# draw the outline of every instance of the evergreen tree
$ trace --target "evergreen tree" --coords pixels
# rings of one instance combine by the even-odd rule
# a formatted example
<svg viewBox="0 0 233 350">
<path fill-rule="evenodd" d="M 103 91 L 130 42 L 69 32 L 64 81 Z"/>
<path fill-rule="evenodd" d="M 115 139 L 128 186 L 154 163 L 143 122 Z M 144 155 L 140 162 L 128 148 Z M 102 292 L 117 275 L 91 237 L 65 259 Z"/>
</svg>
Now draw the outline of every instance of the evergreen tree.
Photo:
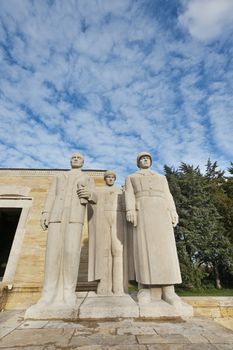
<svg viewBox="0 0 233 350">
<path fill-rule="evenodd" d="M 184 163 L 183 163 L 178 171 L 165 166 L 165 173 L 169 183 L 170 189 L 175 201 L 179 218 L 179 225 L 175 228 L 175 234 L 177 243 L 177 247 L 181 270 L 183 283 L 183 286 L 188 287 L 200 287 L 202 279 L 204 278 L 205 274 L 199 267 L 195 257 L 198 250 L 198 242 L 196 230 L 198 221 L 200 215 L 196 214 L 199 206 L 194 202 L 197 201 L 197 193 L 201 190 L 200 181 L 200 175 L 199 170 L 192 167 Z"/>
<path fill-rule="evenodd" d="M 233 262 L 233 255 L 232 246 L 227 235 L 225 225 L 227 224 L 225 219 L 226 213 L 224 206 L 228 200 L 224 187 L 226 181 L 224 177 L 224 172 L 218 169 L 217 162 L 213 163 L 209 159 L 208 161 L 205 175 L 201 174 L 199 167 L 194 167 L 183 162 L 178 170 L 165 166 L 165 174 L 168 180 L 171 192 L 174 197 L 180 221 L 175 231 L 178 252 L 184 286 L 192 286 L 199 287 L 213 278 L 217 288 L 221 288 L 221 279 L 220 275 L 226 275 L 226 271 L 231 274 Z"/>
<path fill-rule="evenodd" d="M 233 164 L 231 161 L 231 165 L 228 169 L 229 175 L 225 176 L 225 181 L 223 187 L 224 190 L 227 197 L 224 204 L 225 204 L 223 208 L 224 209 L 222 214 L 223 214 L 225 228 L 227 233 L 227 235 L 232 245 L 233 243 Z"/>
<path fill-rule="evenodd" d="M 212 201 L 214 205 L 217 210 L 219 217 L 219 230 L 218 234 L 217 239 L 215 239 L 216 248 L 218 252 L 214 268 L 216 271 L 216 275 L 224 275 L 225 283 L 226 284 L 228 280 L 232 280 L 233 266 L 233 197 L 232 199 L 229 194 L 233 192 L 231 192 L 233 183 L 231 178 L 224 177 L 224 171 L 219 170 L 218 167 L 217 162 L 212 163 L 209 158 L 207 163 L 206 168 L 205 176 L 207 180 L 208 186 L 208 190 Z M 218 243 L 216 240 L 221 240 Z M 217 285 L 219 283 L 216 281 Z M 214 245 L 214 242 L 211 244 Z"/>
</svg>

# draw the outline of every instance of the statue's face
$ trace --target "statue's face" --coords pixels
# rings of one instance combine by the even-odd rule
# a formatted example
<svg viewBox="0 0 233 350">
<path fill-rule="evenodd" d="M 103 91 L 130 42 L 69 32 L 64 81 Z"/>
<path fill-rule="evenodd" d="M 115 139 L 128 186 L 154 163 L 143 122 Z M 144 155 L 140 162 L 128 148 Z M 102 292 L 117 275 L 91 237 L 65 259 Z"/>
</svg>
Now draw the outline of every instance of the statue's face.
<svg viewBox="0 0 233 350">
<path fill-rule="evenodd" d="M 149 156 L 147 155 L 145 155 L 141 157 L 139 161 L 139 165 L 140 169 L 146 169 L 150 168 L 151 164 L 151 160 Z"/>
<path fill-rule="evenodd" d="M 84 162 L 84 161 L 83 157 L 79 154 L 73 154 L 71 158 L 71 167 L 74 168 L 81 168 L 83 166 Z"/>
<path fill-rule="evenodd" d="M 109 174 L 109 176 L 108 174 L 105 178 L 105 181 L 106 185 L 111 186 L 113 186 L 115 182 L 115 180 L 116 180 L 114 175 Z"/>
</svg>

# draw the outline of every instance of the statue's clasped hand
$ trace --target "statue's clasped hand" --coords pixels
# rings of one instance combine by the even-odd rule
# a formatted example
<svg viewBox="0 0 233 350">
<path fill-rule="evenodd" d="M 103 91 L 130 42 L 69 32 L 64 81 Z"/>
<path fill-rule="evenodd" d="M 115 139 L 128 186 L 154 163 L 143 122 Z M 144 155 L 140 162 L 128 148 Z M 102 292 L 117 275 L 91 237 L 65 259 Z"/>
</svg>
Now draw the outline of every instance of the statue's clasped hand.
<svg viewBox="0 0 233 350">
<path fill-rule="evenodd" d="M 87 201 L 90 197 L 90 193 L 86 186 L 84 185 L 78 185 L 77 193 L 79 198 L 82 199 L 80 198 L 87 199 Z"/>
<path fill-rule="evenodd" d="M 126 213 L 126 220 L 131 223 L 132 223 L 135 228 L 137 225 L 137 215 L 136 210 L 128 210 Z"/>
</svg>

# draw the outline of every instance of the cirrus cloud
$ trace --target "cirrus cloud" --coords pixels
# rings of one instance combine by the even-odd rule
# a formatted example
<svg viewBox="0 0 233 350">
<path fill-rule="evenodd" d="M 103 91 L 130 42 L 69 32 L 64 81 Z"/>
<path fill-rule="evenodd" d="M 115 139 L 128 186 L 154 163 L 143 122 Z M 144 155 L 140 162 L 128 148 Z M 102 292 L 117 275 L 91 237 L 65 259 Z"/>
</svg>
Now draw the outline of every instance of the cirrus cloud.
<svg viewBox="0 0 233 350">
<path fill-rule="evenodd" d="M 177 165 L 182 161 L 203 167 L 208 157 L 218 160 L 221 166 L 227 167 L 232 157 L 232 113 L 233 69 L 230 63 L 233 52 L 232 37 L 230 33 L 229 4 L 227 0 L 212 3 L 215 9 L 208 12 L 207 20 L 202 19 L 203 6 L 208 6 L 209 1 L 147 0 L 120 0 L 112 2 L 105 0 L 30 1 L 2 0 L 0 12 L 0 150 L 2 167 L 45 167 L 62 168 L 69 167 L 69 155 L 77 149 L 85 155 L 85 167 L 93 169 L 115 169 L 121 184 L 126 175 L 136 169 L 135 159 L 138 152 L 146 149 L 153 154 L 153 167 L 162 172 L 164 164 Z M 227 25 L 222 27 L 223 19 Z M 187 35 L 186 28 L 192 34 Z"/>
</svg>

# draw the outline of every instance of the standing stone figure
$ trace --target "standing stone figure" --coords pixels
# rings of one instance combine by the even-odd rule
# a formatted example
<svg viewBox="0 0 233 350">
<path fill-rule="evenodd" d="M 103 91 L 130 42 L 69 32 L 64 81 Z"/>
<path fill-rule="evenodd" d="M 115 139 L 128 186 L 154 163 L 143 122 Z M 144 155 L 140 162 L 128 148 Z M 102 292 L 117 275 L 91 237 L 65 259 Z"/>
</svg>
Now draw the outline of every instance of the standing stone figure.
<svg viewBox="0 0 233 350">
<path fill-rule="evenodd" d="M 180 299 L 176 294 L 174 290 L 174 284 L 181 283 L 181 277 L 174 235 L 173 228 L 178 222 L 178 217 L 172 195 L 169 190 L 168 184 L 165 176 L 160 175 L 150 170 L 152 162 L 152 158 L 150 154 L 146 152 L 141 152 L 137 158 L 137 165 L 139 170 L 126 178 L 125 188 L 126 214 L 127 221 L 131 223 L 134 227 L 133 240 L 133 245 L 134 263 L 136 279 L 139 285 L 138 300 L 140 304 L 149 303 L 155 299 L 161 299 L 174 306 L 178 306 Z"/>
<path fill-rule="evenodd" d="M 32 306 L 27 313 L 29 314 L 38 308 L 74 308 L 76 303 L 76 296 L 75 292 L 78 274 L 81 246 L 82 233 L 86 208 L 87 203 L 96 203 L 96 197 L 94 191 L 94 180 L 80 170 L 84 163 L 84 157 L 79 153 L 74 153 L 71 158 L 71 170 L 55 177 L 48 194 L 42 214 L 41 221 L 41 225 L 44 231 L 48 228 L 48 233 L 45 264 L 45 269 L 44 284 L 41 298 L 36 305 Z"/>
<path fill-rule="evenodd" d="M 126 238 L 126 227 L 125 210 L 123 210 L 123 195 L 122 190 L 114 186 L 116 175 L 114 171 L 106 171 L 104 175 L 105 186 L 98 188 L 96 192 L 97 196 L 97 205 L 89 207 L 89 217 L 93 217 L 89 221 L 89 264 L 88 279 L 89 281 L 98 280 L 97 294 L 102 295 L 121 295 L 124 293 L 123 252 L 124 239 Z"/>
</svg>

